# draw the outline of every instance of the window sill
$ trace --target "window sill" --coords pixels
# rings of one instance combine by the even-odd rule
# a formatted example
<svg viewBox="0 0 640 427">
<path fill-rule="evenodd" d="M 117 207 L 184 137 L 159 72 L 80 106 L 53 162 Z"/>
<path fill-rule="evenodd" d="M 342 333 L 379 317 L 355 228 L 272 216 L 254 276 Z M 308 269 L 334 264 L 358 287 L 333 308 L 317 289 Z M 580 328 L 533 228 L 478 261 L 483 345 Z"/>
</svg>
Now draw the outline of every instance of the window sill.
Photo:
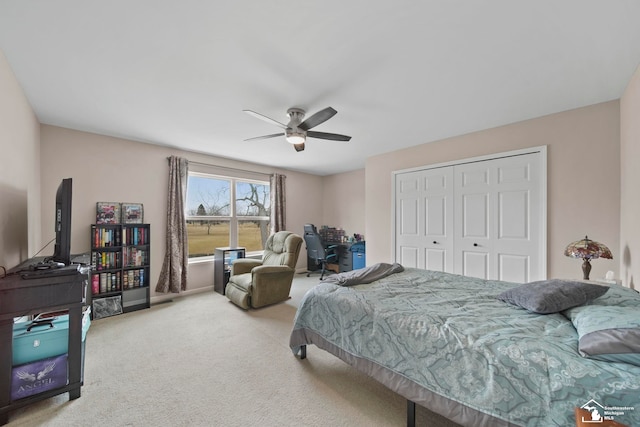
<svg viewBox="0 0 640 427">
<path fill-rule="evenodd" d="M 205 256 L 201 257 L 191 258 L 188 261 L 188 265 L 194 264 L 211 263 L 215 261 L 215 257 L 213 256 L 209 256 L 203 257 Z M 251 252 L 246 254 L 245 258 L 257 259 L 261 259 L 263 255 L 263 251 L 254 251 L 256 252 Z"/>
<path fill-rule="evenodd" d="M 190 258 L 188 261 L 188 265 L 195 264 L 210 263 L 214 261 L 214 257 L 212 256 L 207 256 L 209 257 L 204 257 Z"/>
</svg>

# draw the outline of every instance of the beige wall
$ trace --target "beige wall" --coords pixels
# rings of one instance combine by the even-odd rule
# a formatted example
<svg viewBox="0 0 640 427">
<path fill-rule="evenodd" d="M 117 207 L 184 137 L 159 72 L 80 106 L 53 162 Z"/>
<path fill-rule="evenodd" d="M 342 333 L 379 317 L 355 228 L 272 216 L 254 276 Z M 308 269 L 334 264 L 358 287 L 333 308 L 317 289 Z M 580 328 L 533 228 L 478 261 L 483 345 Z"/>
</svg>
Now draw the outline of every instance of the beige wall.
<svg viewBox="0 0 640 427">
<path fill-rule="evenodd" d="M 162 299 L 163 295 L 156 295 L 153 291 L 159 275 L 164 255 L 168 170 L 167 157 L 171 155 L 181 155 L 192 161 L 268 174 L 278 171 L 287 175 L 287 228 L 301 235 L 304 223 L 310 218 L 320 220 L 321 200 L 308 196 L 322 193 L 322 177 L 239 162 L 142 143 L 51 126 L 43 125 L 41 129 L 41 157 L 48 160 L 41 165 L 42 181 L 42 231 L 44 240 L 51 239 L 53 231 L 49 216 L 53 215 L 55 191 L 61 180 L 67 177 L 73 178 L 72 253 L 88 252 L 90 248 L 89 232 L 90 224 L 95 223 L 95 209 L 97 201 L 132 202 L 144 204 L 144 221 L 152 225 L 152 242 L 151 277 L 152 301 Z M 189 268 L 189 291 L 213 286 L 213 262 L 191 264 Z M 304 268 L 307 256 L 303 254 L 299 260 L 299 267 Z"/>
<path fill-rule="evenodd" d="M 392 171 L 543 145 L 548 146 L 547 203 L 548 277 L 581 278 L 580 261 L 564 257 L 563 252 L 567 244 L 587 235 L 605 244 L 613 251 L 614 260 L 595 260 L 591 277 L 603 277 L 607 270 L 619 271 L 620 188 L 619 101 L 612 101 L 448 139 L 372 157 L 367 159 L 365 176 L 366 212 L 367 264 L 392 261 L 392 194 L 391 189 Z"/>
<path fill-rule="evenodd" d="M 322 218 L 322 225 L 327 225 L 333 227 L 343 228 L 349 237 L 355 233 L 360 234 L 364 234 L 365 228 L 365 195 L 364 188 L 365 169 L 355 170 L 355 171 L 327 176 L 323 178 L 323 191 L 321 195 L 323 202 Z"/>
<path fill-rule="evenodd" d="M 640 179 L 640 169 L 637 164 L 640 159 L 640 66 L 635 72 L 620 100 L 621 146 L 621 192 L 620 247 L 618 252 L 622 255 L 619 259 L 621 276 L 625 284 L 636 289 L 640 289 Z"/>
<path fill-rule="evenodd" d="M 31 107 L 13 73 L 2 51 L 0 50 L 0 258 L 0 266 L 11 268 L 35 254 L 41 248 L 40 233 L 40 180 L 39 123 Z"/>
<path fill-rule="evenodd" d="M 364 233 L 368 243 L 367 252 L 368 264 L 392 259 L 391 236 L 391 171 L 541 145 L 548 146 L 548 276 L 553 277 L 577 277 L 580 263 L 562 256 L 565 244 L 586 234 L 606 244 L 613 250 L 615 260 L 595 260 L 592 276 L 597 277 L 612 269 L 629 285 L 640 272 L 637 244 L 640 230 L 636 223 L 640 208 L 636 186 L 640 174 L 634 162 L 640 155 L 638 115 L 640 110 L 640 72 L 636 71 L 622 99 L 426 144 L 369 158 L 365 169 L 326 177 L 283 171 L 287 176 L 288 228 L 301 233 L 303 224 L 309 222 L 343 227 L 350 233 Z M 161 147 L 48 126 L 40 126 L 9 65 L 0 50 L 0 146 L 5 154 L 0 159 L 0 265 L 10 267 L 31 256 L 53 237 L 53 202 L 55 189 L 63 177 L 74 177 L 73 252 L 88 251 L 88 225 L 94 222 L 95 202 L 109 200 L 145 203 L 146 220 L 153 225 L 152 283 L 157 279 L 163 255 L 164 201 L 166 194 L 166 157 L 171 154 L 184 155 L 191 160 L 270 173 L 275 169 Z M 206 263 L 189 268 L 193 287 L 210 286 L 214 267 Z M 132 176 L 126 172 L 137 168 L 143 172 Z M 40 170 L 40 158 L 46 159 Z"/>
</svg>

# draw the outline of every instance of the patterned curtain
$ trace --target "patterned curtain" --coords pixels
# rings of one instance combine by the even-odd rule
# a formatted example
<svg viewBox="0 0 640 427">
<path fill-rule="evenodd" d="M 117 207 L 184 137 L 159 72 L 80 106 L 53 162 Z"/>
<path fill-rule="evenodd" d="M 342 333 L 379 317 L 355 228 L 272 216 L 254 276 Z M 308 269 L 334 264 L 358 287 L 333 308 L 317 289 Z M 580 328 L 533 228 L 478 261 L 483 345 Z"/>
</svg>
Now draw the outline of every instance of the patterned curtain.
<svg viewBox="0 0 640 427">
<path fill-rule="evenodd" d="M 286 176 L 281 174 L 273 173 L 270 178 L 271 215 L 271 232 L 272 234 L 276 232 L 286 230 L 286 218 L 285 214 L 286 208 L 286 195 L 285 184 Z"/>
<path fill-rule="evenodd" d="M 178 293 L 186 289 L 187 281 L 188 246 L 184 204 L 186 199 L 186 194 L 188 163 L 187 159 L 171 156 L 169 160 L 169 181 L 167 211 L 166 250 L 164 261 L 156 288 L 156 292 L 168 293 L 166 292 Z"/>
</svg>

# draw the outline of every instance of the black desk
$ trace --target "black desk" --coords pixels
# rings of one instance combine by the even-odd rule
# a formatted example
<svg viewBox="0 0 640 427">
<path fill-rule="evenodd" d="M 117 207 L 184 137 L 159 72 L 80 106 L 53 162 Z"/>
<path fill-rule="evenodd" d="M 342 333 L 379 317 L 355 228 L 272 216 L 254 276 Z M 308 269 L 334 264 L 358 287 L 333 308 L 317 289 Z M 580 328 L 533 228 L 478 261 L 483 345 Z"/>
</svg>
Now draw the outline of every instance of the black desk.
<svg viewBox="0 0 640 427">
<path fill-rule="evenodd" d="M 82 307 L 85 297 L 87 275 L 78 272 L 70 275 L 43 277 L 25 280 L 18 274 L 11 275 L 0 280 L 0 425 L 7 424 L 10 411 L 62 393 L 69 392 L 69 400 L 80 398 L 82 381 L 81 373 L 82 359 Z M 13 318 L 57 310 L 69 310 L 68 376 L 68 384 L 64 387 L 48 391 L 11 402 L 11 387 L 13 328 Z"/>
<path fill-rule="evenodd" d="M 344 272 L 353 270 L 352 260 L 352 256 L 350 249 L 353 243 L 349 242 L 334 242 L 326 241 L 322 243 L 326 249 L 332 246 L 336 247 L 332 249 L 337 255 L 337 260 L 329 264 L 338 264 L 339 272 Z M 317 271 L 319 268 L 314 259 L 307 257 L 307 271 Z"/>
</svg>

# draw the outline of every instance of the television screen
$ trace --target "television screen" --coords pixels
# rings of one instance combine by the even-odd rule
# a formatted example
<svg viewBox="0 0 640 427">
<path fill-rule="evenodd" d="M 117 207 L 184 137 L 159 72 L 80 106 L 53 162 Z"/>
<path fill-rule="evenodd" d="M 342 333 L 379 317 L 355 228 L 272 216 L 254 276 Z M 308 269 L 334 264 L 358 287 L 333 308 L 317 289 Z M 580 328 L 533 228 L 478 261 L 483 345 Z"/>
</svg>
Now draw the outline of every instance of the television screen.
<svg viewBox="0 0 640 427">
<path fill-rule="evenodd" d="M 62 263 L 65 265 L 71 265 L 70 247 L 71 243 L 71 222 L 72 200 L 72 178 L 63 179 L 56 192 L 55 225 L 55 230 L 56 236 L 55 241 L 54 254 L 47 260 Z"/>
</svg>

